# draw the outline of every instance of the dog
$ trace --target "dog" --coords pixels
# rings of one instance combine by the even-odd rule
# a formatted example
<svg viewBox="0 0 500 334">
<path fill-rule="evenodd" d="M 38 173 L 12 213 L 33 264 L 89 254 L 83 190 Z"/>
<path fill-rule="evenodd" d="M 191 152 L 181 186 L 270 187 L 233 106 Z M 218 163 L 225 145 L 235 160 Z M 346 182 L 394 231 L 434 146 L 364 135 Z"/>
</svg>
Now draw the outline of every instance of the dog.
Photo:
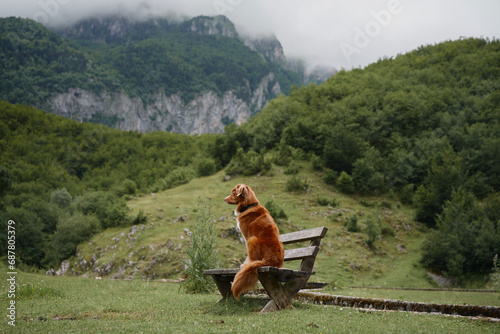
<svg viewBox="0 0 500 334">
<path fill-rule="evenodd" d="M 250 187 L 243 184 L 238 184 L 224 200 L 228 204 L 237 205 L 235 214 L 238 226 L 246 242 L 246 246 L 248 257 L 236 275 L 231 288 L 233 296 L 238 299 L 243 292 L 254 289 L 258 279 L 258 269 L 263 266 L 270 266 L 282 268 L 284 259 L 284 249 L 283 245 L 279 240 L 279 229 L 267 209 L 261 205 Z"/>
</svg>

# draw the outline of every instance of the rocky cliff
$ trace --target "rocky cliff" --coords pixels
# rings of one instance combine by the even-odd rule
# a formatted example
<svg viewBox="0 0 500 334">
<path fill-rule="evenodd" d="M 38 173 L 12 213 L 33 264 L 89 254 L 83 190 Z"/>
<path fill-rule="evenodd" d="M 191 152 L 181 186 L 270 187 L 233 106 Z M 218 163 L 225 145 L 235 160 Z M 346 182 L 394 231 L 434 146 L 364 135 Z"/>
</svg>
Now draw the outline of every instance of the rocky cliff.
<svg viewBox="0 0 500 334">
<path fill-rule="evenodd" d="M 51 112 L 84 122 L 88 121 L 105 124 L 119 129 L 146 132 L 159 130 L 193 134 L 212 133 L 221 133 L 225 126 L 233 122 L 239 125 L 263 108 L 270 99 L 282 93 L 282 86 L 272 70 L 262 77 L 258 85 L 251 85 L 245 76 L 241 77 L 239 87 L 224 91 L 204 90 L 188 101 L 184 100 L 182 91 L 176 94 L 166 94 L 164 89 L 160 88 L 146 97 L 132 97 L 125 92 L 113 92 L 105 91 L 99 93 L 77 87 L 70 89 L 66 92 L 53 95 L 46 104 L 45 109 Z M 277 63 L 281 66 L 287 62 L 281 45 L 275 37 L 257 38 L 243 38 L 239 36 L 232 22 L 224 16 L 207 17 L 201 16 L 179 23 L 160 18 L 138 21 L 118 16 L 90 18 L 68 27 L 55 29 L 58 34 L 67 39 L 104 44 L 122 44 L 150 38 L 161 38 L 168 34 L 176 33 L 220 36 L 241 41 L 249 48 L 260 55 L 265 63 Z M 135 32 L 141 30 L 140 36 Z"/>
<path fill-rule="evenodd" d="M 48 109 L 57 114 L 80 121 L 102 123 L 119 129 L 143 132 L 156 131 L 167 131 L 192 134 L 219 133 L 223 131 L 225 125 L 234 122 L 239 125 L 265 106 L 272 97 L 282 94 L 279 84 L 275 79 L 273 73 L 269 73 L 254 91 L 250 93 L 250 98 L 247 102 L 241 98 L 232 90 L 225 92 L 222 96 L 218 96 L 214 91 L 205 91 L 188 103 L 184 103 L 181 97 L 177 94 L 167 96 L 162 90 L 151 96 L 147 105 L 139 98 L 132 98 L 124 93 L 108 93 L 98 94 L 77 88 L 64 93 L 55 95 L 48 103 Z"/>
<path fill-rule="evenodd" d="M 68 26 L 48 28 L 28 19 L 0 19 L 0 44 L 4 45 L 3 54 L 6 66 L 0 73 L 0 97 L 12 103 L 28 103 L 46 111 L 84 122 L 100 123 L 116 128 L 143 132 L 164 131 L 194 134 L 223 132 L 225 125 L 232 123 L 240 124 L 258 112 L 274 97 L 306 83 L 303 67 L 289 65 L 280 42 L 274 36 L 252 37 L 240 35 L 232 22 L 225 16 L 201 16 L 182 21 L 170 18 L 152 17 L 140 19 L 116 15 L 88 18 Z"/>
</svg>

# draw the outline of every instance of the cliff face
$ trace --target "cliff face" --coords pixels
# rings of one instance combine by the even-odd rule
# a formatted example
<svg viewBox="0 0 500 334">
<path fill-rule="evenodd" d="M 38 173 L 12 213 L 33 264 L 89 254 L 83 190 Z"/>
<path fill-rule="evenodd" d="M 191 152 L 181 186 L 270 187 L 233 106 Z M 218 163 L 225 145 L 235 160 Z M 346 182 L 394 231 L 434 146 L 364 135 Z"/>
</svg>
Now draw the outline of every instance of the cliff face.
<svg viewBox="0 0 500 334">
<path fill-rule="evenodd" d="M 238 97 L 234 91 L 226 91 L 221 97 L 212 91 L 205 91 L 188 103 L 184 103 L 180 96 L 176 94 L 167 96 L 161 91 L 150 97 L 149 101 L 146 105 L 140 98 L 132 98 L 123 93 L 104 93 L 100 95 L 80 89 L 71 89 L 65 93 L 55 95 L 48 103 L 48 109 L 53 113 L 80 121 L 88 121 L 102 123 L 123 130 L 132 130 L 141 132 L 160 131 L 168 131 L 193 134 L 214 133 L 219 133 L 223 131 L 225 125 L 234 122 L 239 125 L 265 106 L 271 97 L 281 94 L 279 83 L 275 81 L 274 74 L 270 73 L 262 80 L 257 88 L 252 92 L 248 101 Z"/>
<path fill-rule="evenodd" d="M 119 82 L 118 89 L 101 84 L 102 89 L 96 90 L 80 85 L 52 95 L 41 107 L 50 112 L 84 122 L 88 121 L 103 124 L 120 129 L 144 132 L 155 131 L 167 131 L 194 134 L 223 132 L 224 126 L 234 122 L 239 125 L 258 112 L 274 97 L 286 92 L 294 85 L 303 84 L 304 73 L 289 68 L 280 42 L 273 36 L 259 38 L 240 36 L 231 21 L 225 16 L 199 16 L 183 22 L 174 21 L 164 18 L 153 18 L 138 20 L 117 16 L 89 18 L 70 26 L 55 29 L 57 33 L 65 39 L 72 40 L 93 54 L 89 63 L 99 60 L 106 75 L 121 74 L 106 82 Z M 130 71 L 147 58 L 149 62 L 145 68 L 156 68 L 161 63 L 163 71 L 151 74 L 154 88 L 139 96 L 126 88 L 142 83 L 149 83 L 148 72 Z M 212 48 L 220 45 L 219 56 L 212 56 Z M 91 82 L 100 76 L 93 72 L 86 82 Z M 194 93 L 186 91 L 194 87 L 202 87 Z M 110 59 L 103 50 L 108 50 L 115 58 Z M 211 35 L 210 38 L 200 38 L 195 35 Z M 197 43 L 201 43 L 198 51 L 190 52 L 197 48 Z M 230 39 L 234 42 L 220 43 Z M 235 54 L 242 58 L 234 60 Z M 159 51 L 163 44 L 168 46 Z M 153 53 L 156 58 L 148 57 Z"/>
</svg>

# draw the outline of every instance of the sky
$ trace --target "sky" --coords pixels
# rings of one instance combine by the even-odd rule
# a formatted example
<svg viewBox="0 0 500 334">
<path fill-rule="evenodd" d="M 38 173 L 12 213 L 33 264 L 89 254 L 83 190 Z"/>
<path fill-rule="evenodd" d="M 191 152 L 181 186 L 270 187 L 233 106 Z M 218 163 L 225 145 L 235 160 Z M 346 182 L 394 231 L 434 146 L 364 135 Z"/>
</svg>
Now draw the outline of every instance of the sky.
<svg viewBox="0 0 500 334">
<path fill-rule="evenodd" d="M 181 1 L 161 0 L 106 0 L 17 0 L 0 2 L 0 17 L 16 16 L 30 18 L 50 26 L 71 23 L 88 16 L 118 13 L 165 16 L 174 14 L 189 17 L 200 15 L 225 15 L 237 26 L 238 31 L 253 35 L 265 35 L 274 34 L 282 44 L 286 57 L 302 58 L 311 66 L 320 65 L 348 69 L 366 66 L 384 57 L 391 57 L 414 50 L 420 46 L 467 37 L 500 38 L 500 0 L 316 0 L 185 0 Z"/>
</svg>

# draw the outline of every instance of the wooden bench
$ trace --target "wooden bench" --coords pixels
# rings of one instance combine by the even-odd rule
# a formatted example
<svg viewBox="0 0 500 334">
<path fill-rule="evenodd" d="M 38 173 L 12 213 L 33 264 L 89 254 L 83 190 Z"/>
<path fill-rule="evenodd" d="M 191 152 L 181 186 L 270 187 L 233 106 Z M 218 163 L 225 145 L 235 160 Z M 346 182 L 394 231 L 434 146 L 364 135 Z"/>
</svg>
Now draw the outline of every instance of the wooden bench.
<svg viewBox="0 0 500 334">
<path fill-rule="evenodd" d="M 306 284 L 312 272 L 314 263 L 320 247 L 321 240 L 326 234 L 328 229 L 325 226 L 316 228 L 280 235 L 280 240 L 284 245 L 294 243 L 305 241 L 310 241 L 309 246 L 305 247 L 285 250 L 284 262 L 301 260 L 301 262 L 299 270 L 293 270 L 266 266 L 259 269 L 259 280 L 271 299 L 261 312 L 266 312 L 280 310 L 290 306 L 294 297 Z M 222 296 L 219 302 L 224 300 L 228 297 L 232 297 L 231 288 L 231 283 L 239 269 L 238 267 L 233 269 L 217 269 L 205 270 L 204 274 L 212 276 Z"/>
</svg>

